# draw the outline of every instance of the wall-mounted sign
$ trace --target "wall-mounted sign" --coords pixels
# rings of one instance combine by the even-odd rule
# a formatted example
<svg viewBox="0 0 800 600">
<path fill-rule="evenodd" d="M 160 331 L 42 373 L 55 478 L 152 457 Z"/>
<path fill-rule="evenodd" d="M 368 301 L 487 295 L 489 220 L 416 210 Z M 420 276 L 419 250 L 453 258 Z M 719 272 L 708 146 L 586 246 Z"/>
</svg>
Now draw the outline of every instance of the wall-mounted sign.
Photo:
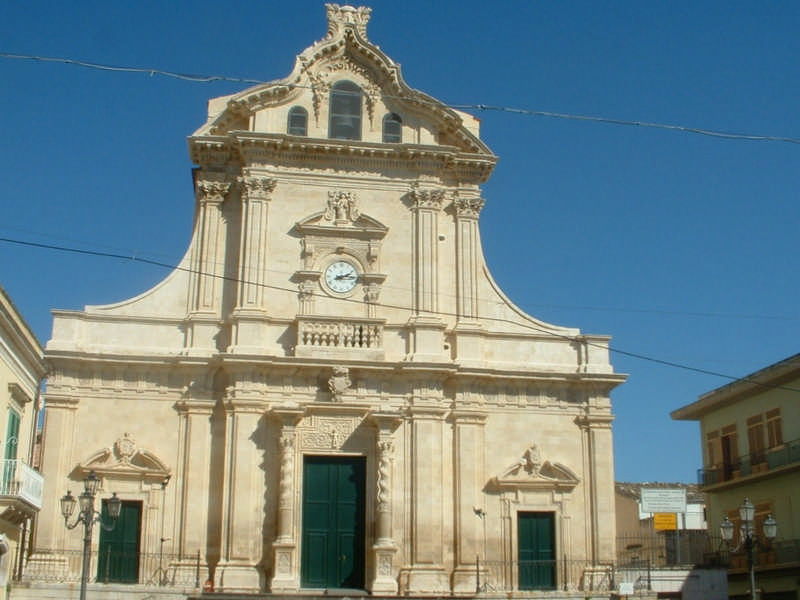
<svg viewBox="0 0 800 600">
<path fill-rule="evenodd" d="M 641 511 L 647 513 L 686 513 L 686 490 L 682 488 L 641 488 Z"/>
<path fill-rule="evenodd" d="M 654 529 L 658 531 L 673 530 L 677 529 L 677 513 L 655 513 L 653 516 L 653 523 Z"/>
</svg>

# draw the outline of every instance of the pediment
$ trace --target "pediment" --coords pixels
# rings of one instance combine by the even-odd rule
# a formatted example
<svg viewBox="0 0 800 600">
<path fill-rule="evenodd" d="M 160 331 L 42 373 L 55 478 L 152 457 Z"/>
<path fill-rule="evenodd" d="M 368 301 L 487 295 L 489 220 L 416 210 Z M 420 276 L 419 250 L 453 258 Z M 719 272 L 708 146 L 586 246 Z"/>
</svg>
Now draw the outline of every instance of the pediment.
<svg viewBox="0 0 800 600">
<path fill-rule="evenodd" d="M 265 108 L 282 106 L 295 101 L 303 94 L 312 94 L 315 113 L 319 116 L 319 106 L 326 102 L 331 85 L 343 77 L 352 80 L 364 90 L 366 109 L 371 119 L 378 118 L 373 113 L 376 102 L 385 98 L 395 112 L 411 112 L 428 122 L 439 134 L 438 145 L 453 147 L 462 152 L 493 156 L 488 147 L 463 123 L 462 114 L 427 95 L 408 86 L 403 79 L 400 67 L 378 47 L 368 40 L 366 30 L 371 12 L 369 8 L 327 4 L 328 30 L 326 36 L 299 54 L 292 72 L 287 78 L 258 85 L 226 98 L 224 108 L 194 135 L 224 136 L 233 131 L 247 130 L 250 116 Z"/>
<path fill-rule="evenodd" d="M 579 484 L 579 479 L 572 470 L 562 464 L 554 463 L 544 459 L 538 446 L 534 444 L 525 450 L 520 459 L 490 481 L 490 487 L 499 490 L 530 490 L 534 489 L 570 491 Z"/>
<path fill-rule="evenodd" d="M 137 479 L 160 483 L 172 473 L 166 463 L 152 452 L 138 446 L 131 434 L 126 433 L 110 447 L 103 448 L 95 452 L 84 461 L 80 463 L 77 470 L 83 474 L 93 471 L 101 478 L 130 479 Z"/>
</svg>

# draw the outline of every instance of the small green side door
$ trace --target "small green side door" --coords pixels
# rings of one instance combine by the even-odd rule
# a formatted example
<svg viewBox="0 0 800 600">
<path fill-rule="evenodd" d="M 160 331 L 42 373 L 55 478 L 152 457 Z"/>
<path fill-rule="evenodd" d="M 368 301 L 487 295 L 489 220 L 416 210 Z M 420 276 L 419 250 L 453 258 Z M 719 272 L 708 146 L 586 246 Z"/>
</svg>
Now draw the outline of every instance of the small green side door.
<svg viewBox="0 0 800 600">
<path fill-rule="evenodd" d="M 556 565 L 554 525 L 554 514 L 549 512 L 519 512 L 517 516 L 518 520 L 519 584 L 519 590 L 551 590 L 556 588 Z"/>
<path fill-rule="evenodd" d="M 107 531 L 98 525 L 100 529 L 97 582 L 137 583 L 139 578 L 139 545 L 141 526 L 142 503 L 138 501 L 122 501 L 120 515 L 112 531 Z M 107 503 L 104 499 L 102 506 L 102 518 L 105 523 L 111 523 L 107 510 Z"/>
<path fill-rule="evenodd" d="M 303 512 L 301 564 L 301 586 L 309 588 L 340 588 L 363 589 L 365 578 L 364 574 L 365 542 L 364 531 L 365 509 L 365 459 L 360 457 L 305 456 L 303 470 Z"/>
</svg>

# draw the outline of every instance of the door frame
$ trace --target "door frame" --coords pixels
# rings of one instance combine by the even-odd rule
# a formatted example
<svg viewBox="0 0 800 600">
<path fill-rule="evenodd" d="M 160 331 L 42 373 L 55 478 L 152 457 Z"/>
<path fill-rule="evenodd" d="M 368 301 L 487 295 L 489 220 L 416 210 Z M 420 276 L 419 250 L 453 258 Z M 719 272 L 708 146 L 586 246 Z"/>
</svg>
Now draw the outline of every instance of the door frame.
<svg viewBox="0 0 800 600">
<path fill-rule="evenodd" d="M 299 508 L 297 512 L 298 526 L 298 573 L 300 589 L 311 589 L 315 590 L 336 589 L 324 587 L 308 587 L 303 581 L 304 547 L 304 517 L 306 496 L 305 483 L 305 468 L 307 458 L 318 459 L 332 463 L 358 460 L 361 464 L 363 469 L 363 477 L 361 493 L 361 510 L 362 514 L 361 531 L 362 535 L 361 554 L 361 586 L 353 589 L 367 590 L 368 576 L 371 567 L 370 542 L 370 532 L 367 525 L 372 517 L 372 497 L 368 494 L 372 480 L 370 476 L 370 456 L 362 453 L 329 453 L 309 451 L 301 453 L 301 467 L 298 479 L 300 484 Z"/>
</svg>

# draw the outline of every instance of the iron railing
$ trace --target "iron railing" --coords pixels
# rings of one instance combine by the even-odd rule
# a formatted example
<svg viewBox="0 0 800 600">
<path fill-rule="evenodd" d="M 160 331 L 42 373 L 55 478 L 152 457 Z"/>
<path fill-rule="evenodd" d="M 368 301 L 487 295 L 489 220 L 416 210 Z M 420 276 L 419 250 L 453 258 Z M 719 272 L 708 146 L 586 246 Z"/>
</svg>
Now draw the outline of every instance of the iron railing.
<svg viewBox="0 0 800 600">
<path fill-rule="evenodd" d="M 41 509 L 43 488 L 43 476 L 24 462 L 18 459 L 2 459 L 0 486 L 0 496 L 20 498 L 37 509 Z"/>
<path fill-rule="evenodd" d="M 789 465 L 800 463 L 800 439 L 790 441 L 775 447 L 758 451 L 734 461 L 706 466 L 698 470 L 698 483 L 702 486 L 709 486 L 776 469 Z"/>
<path fill-rule="evenodd" d="M 138 584 L 167 587 L 198 588 L 200 584 L 200 552 L 193 555 L 183 555 L 163 553 L 137 553 L 114 552 L 109 549 L 104 552 L 93 551 L 88 574 L 88 583 L 115 583 Z M 21 581 L 32 581 L 50 583 L 80 583 L 83 554 L 81 550 L 52 550 L 47 552 L 38 551 L 28 558 L 21 576 Z"/>
</svg>

